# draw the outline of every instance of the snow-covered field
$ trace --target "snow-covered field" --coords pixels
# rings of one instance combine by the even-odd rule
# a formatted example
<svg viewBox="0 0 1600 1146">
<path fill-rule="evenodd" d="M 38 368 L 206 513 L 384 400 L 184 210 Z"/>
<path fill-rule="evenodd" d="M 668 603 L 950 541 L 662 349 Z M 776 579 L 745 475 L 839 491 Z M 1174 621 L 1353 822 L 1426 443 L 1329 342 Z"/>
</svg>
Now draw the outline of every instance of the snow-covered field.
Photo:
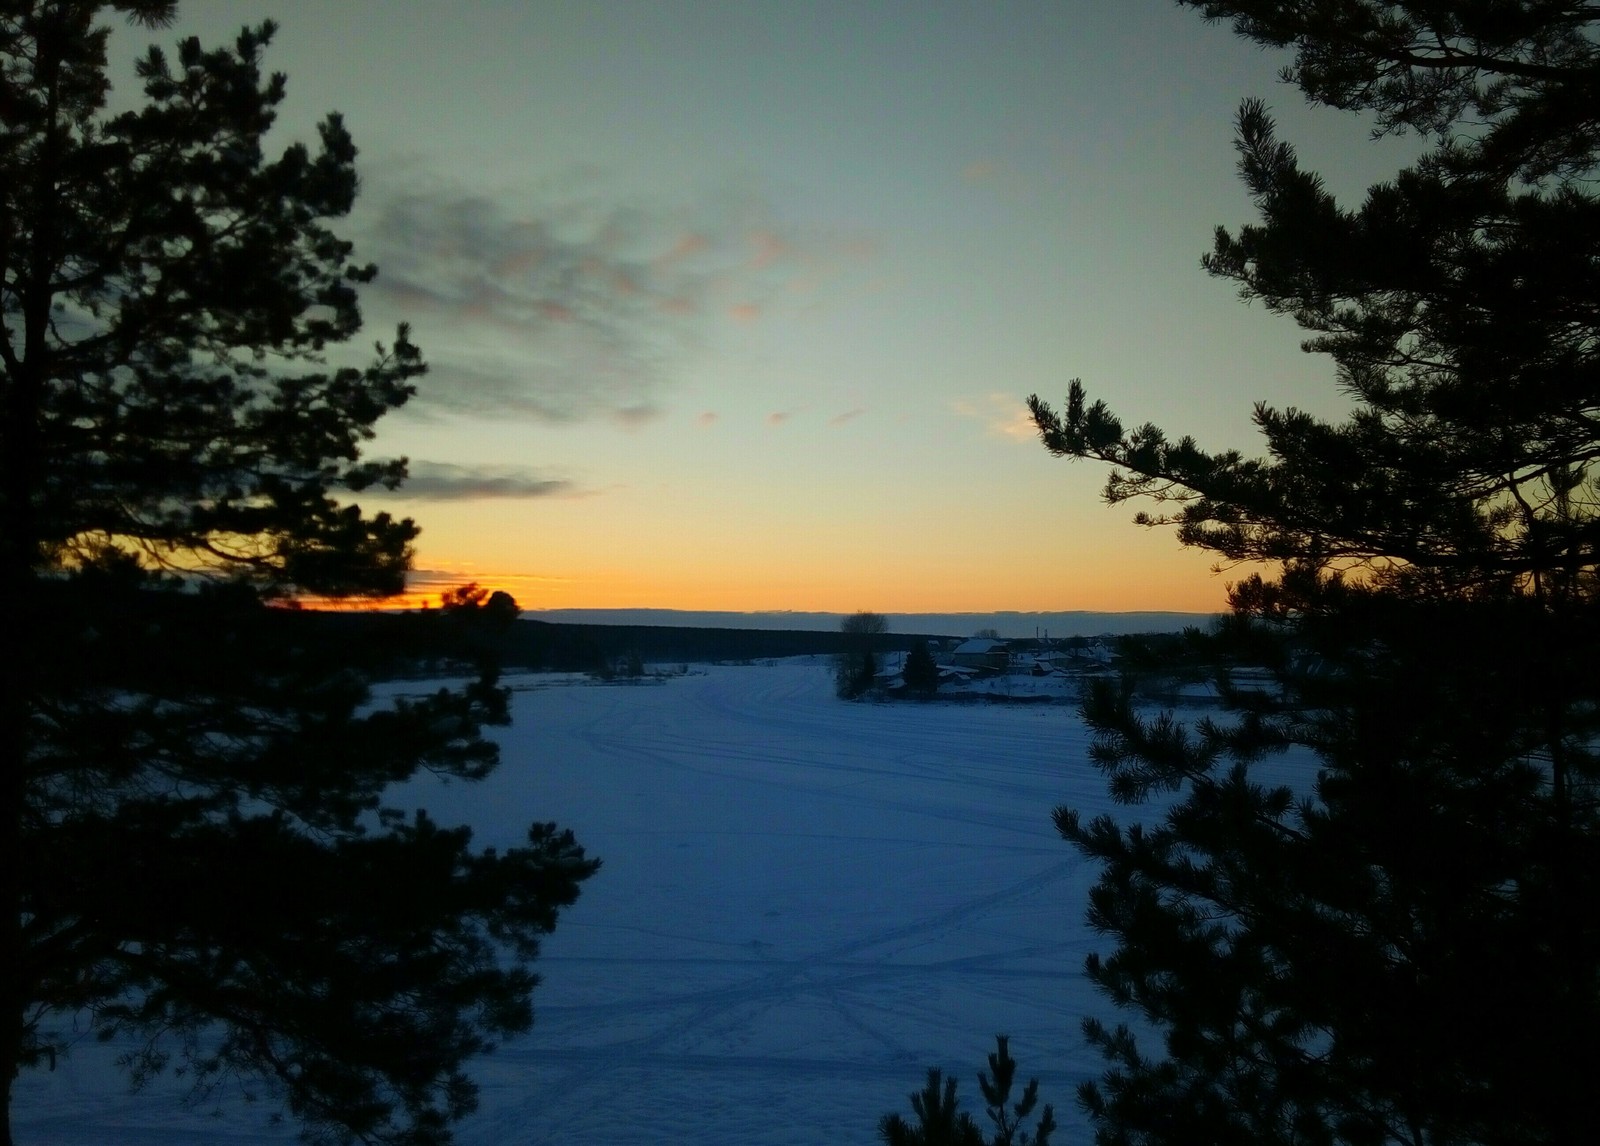
<svg viewBox="0 0 1600 1146">
<path fill-rule="evenodd" d="M 573 1143 L 602 1146 L 691 1142 L 708 1146 L 873 1143 L 881 1114 L 903 1112 L 930 1064 L 956 1070 L 968 1107 L 978 1113 L 975 1073 L 1000 1032 L 1076 1142 L 1075 1084 L 1100 1068 L 1077 1034 L 1081 1015 L 1108 1010 L 1080 978 L 1083 955 L 1097 945 L 1082 919 L 1093 870 L 1054 834 L 1049 812 L 1063 802 L 1093 813 L 1110 808 L 1101 778 L 1085 761 L 1086 734 L 1072 705 L 846 704 L 835 699 L 826 665 L 783 662 L 768 666 L 699 668 L 659 685 L 605 686 L 520 679 L 500 770 L 483 785 L 414 785 L 392 802 L 425 806 L 442 823 L 471 822 L 481 844 L 515 845 L 533 819 L 568 825 L 605 864 L 544 946 L 534 1031 L 480 1062 L 481 1110 L 457 1132 L 471 1146 Z M 182 1109 L 160 1085 L 134 1097 L 105 1065 L 106 1052 L 86 1037 L 57 1071 L 23 1077 L 13 1112 L 18 1143 L 293 1142 L 293 1127 L 268 1127 L 265 1110 L 225 1099 L 221 1108 Z"/>
</svg>

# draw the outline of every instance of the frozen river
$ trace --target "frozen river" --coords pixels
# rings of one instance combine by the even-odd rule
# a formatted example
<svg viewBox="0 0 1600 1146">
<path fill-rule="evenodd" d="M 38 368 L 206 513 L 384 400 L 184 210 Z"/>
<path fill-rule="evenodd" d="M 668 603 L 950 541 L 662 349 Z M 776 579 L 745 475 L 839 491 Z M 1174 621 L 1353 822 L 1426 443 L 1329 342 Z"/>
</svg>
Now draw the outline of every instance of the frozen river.
<svg viewBox="0 0 1600 1146">
<path fill-rule="evenodd" d="M 968 1108 L 979 1114 L 975 1076 L 997 1033 L 1009 1033 L 1024 1076 L 1035 1076 L 1074 1141 L 1076 1083 L 1100 1070 L 1077 1033 L 1082 1014 L 1107 1010 L 1080 978 L 1081 961 L 1094 942 L 1082 919 L 1093 869 L 1054 833 L 1049 812 L 1063 802 L 1093 813 L 1109 807 L 1102 780 L 1085 760 L 1086 734 L 1072 706 L 849 704 L 835 700 L 825 666 L 785 663 L 769 666 L 700 668 L 656 686 L 545 685 L 520 677 L 500 770 L 482 785 L 412 785 L 392 802 L 425 806 L 442 823 L 471 823 L 481 844 L 517 845 L 531 820 L 557 820 L 605 863 L 544 945 L 534 1030 L 478 1063 L 482 1107 L 457 1133 L 470 1146 L 695 1144 L 754 1146 L 875 1142 L 879 1116 L 901 1110 L 931 1064 L 957 1071 Z M 181 1110 L 164 1090 L 130 1097 L 96 1059 L 105 1052 L 86 1039 L 56 1073 L 24 1077 L 13 1116 L 19 1143 L 294 1142 L 293 1127 L 271 1128 L 259 1105 Z"/>
</svg>

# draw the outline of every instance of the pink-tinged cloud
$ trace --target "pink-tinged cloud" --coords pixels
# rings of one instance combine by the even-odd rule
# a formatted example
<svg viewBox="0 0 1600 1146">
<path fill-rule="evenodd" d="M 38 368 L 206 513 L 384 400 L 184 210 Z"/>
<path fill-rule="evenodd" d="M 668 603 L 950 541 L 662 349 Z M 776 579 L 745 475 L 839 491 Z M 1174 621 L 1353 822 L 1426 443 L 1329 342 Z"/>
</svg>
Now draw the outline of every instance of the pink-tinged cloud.
<svg viewBox="0 0 1600 1146">
<path fill-rule="evenodd" d="M 512 252 L 491 265 L 491 273 L 498 277 L 506 277 L 530 274 L 541 266 L 546 257 L 545 252 L 538 249 Z"/>
<path fill-rule="evenodd" d="M 702 345 L 711 324 L 754 324 L 793 307 L 797 292 L 811 305 L 815 291 L 865 258 L 861 242 L 796 228 L 758 201 L 717 197 L 676 207 L 615 201 L 602 187 L 513 213 L 501 203 L 441 186 L 412 191 L 383 202 L 371 229 L 370 252 L 385 272 L 372 289 L 373 317 L 392 311 L 435 329 L 452 329 L 451 342 L 429 341 L 430 374 L 411 409 L 420 417 L 431 411 L 501 420 L 512 416 L 562 424 L 603 418 L 634 428 L 653 418 L 659 390 L 672 383 L 687 354 Z"/>
<path fill-rule="evenodd" d="M 713 411 L 705 411 L 700 414 L 696 420 L 697 424 L 702 427 L 709 427 L 715 424 L 719 419 L 719 415 Z"/>
<path fill-rule="evenodd" d="M 837 428 L 845 425 L 866 412 L 864 408 L 859 407 L 832 417 L 826 424 L 831 428 Z"/>
<path fill-rule="evenodd" d="M 659 262 L 665 264 L 693 256 L 708 249 L 710 245 L 709 241 L 703 236 L 697 233 L 690 232 L 681 236 L 667 252 L 660 257 Z"/>
<path fill-rule="evenodd" d="M 789 243 L 769 230 L 757 230 L 751 234 L 750 241 L 753 249 L 752 266 L 756 269 L 763 269 L 771 266 L 792 253 L 793 249 Z"/>
<path fill-rule="evenodd" d="M 975 187 L 982 186 L 992 193 L 1011 198 L 1032 195 L 1034 182 L 1031 176 L 1014 164 L 1003 160 L 983 159 L 965 165 L 961 172 L 962 181 Z"/>
<path fill-rule="evenodd" d="M 791 412 L 783 411 L 777 411 L 769 414 L 766 419 L 767 424 L 772 427 L 781 427 L 790 420 L 793 416 Z"/>
</svg>

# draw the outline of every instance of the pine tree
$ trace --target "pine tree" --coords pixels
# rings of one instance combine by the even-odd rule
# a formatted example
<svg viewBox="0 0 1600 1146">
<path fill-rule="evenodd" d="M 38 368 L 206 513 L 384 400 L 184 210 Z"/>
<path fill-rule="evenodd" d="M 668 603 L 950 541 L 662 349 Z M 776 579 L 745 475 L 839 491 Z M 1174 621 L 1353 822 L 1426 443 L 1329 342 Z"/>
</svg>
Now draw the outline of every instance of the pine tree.
<svg viewBox="0 0 1600 1146">
<path fill-rule="evenodd" d="M 360 331 L 358 288 L 375 275 L 326 224 L 348 212 L 357 188 L 354 145 L 336 115 L 323 123 L 318 148 L 292 144 L 273 159 L 262 150 L 286 81 L 259 69 L 273 26 L 245 30 L 228 50 L 183 41 L 173 59 L 153 47 L 138 65 L 145 102 L 124 115 L 106 114 L 106 13 L 165 26 L 177 7 L 163 0 L 0 0 L 0 575 L 9 613 L 0 680 L 0 1078 L 7 1103 L 19 1070 L 55 1064 L 75 1023 L 105 1037 L 139 1035 L 125 1061 L 137 1082 L 176 1060 L 202 1096 L 229 1079 L 266 1081 L 311 1138 L 441 1144 L 475 1102 L 464 1061 L 531 1022 L 529 959 L 596 863 L 554 825 L 534 824 L 524 848 L 474 850 L 468 831 L 382 807 L 384 789 L 422 769 L 471 781 L 489 773 L 496 757 L 480 726 L 506 720 L 506 695 L 490 674 L 464 690 L 373 709 L 348 652 L 272 598 L 391 592 L 401 587 L 417 526 L 347 503 L 349 493 L 404 480 L 405 464 L 362 459 L 376 419 L 405 402 L 424 363 L 403 328 L 366 368 L 328 365 L 329 352 Z"/>
<path fill-rule="evenodd" d="M 1017 1064 L 1010 1056 L 1008 1036 L 998 1035 L 996 1051 L 988 1055 L 989 1073 L 979 1071 L 978 1082 L 986 1104 L 986 1115 L 995 1128 L 992 1138 L 986 1140 L 980 1126 L 971 1116 L 960 1110 L 956 1097 L 957 1079 L 943 1079 L 941 1069 L 930 1068 L 924 1089 L 909 1096 L 918 1123 L 914 1126 L 897 1114 L 886 1115 L 879 1122 L 879 1133 L 886 1146 L 1048 1146 L 1056 1126 L 1051 1105 L 1044 1105 L 1032 1134 L 1022 1128 L 1038 1103 L 1038 1079 L 1030 1079 L 1017 1103 L 1010 1102 Z"/>
<path fill-rule="evenodd" d="M 1263 104 L 1247 100 L 1237 122 L 1240 169 L 1262 217 L 1235 234 L 1220 229 L 1206 269 L 1304 327 L 1356 407 L 1341 424 L 1257 406 L 1267 457 L 1208 451 L 1149 426 L 1130 429 L 1074 382 L 1063 410 L 1031 403 L 1048 449 L 1113 464 L 1107 500 L 1153 499 L 1140 523 L 1175 526 L 1180 542 L 1267 568 L 1236 584 L 1212 650 L 1232 718 L 1184 724 L 1141 711 L 1123 689 L 1102 687 L 1085 707 L 1114 796 L 1129 802 L 1172 791 L 1176 801 L 1158 825 L 1125 827 L 1058 809 L 1061 833 L 1105 868 L 1091 899 L 1090 922 L 1117 945 L 1087 968 L 1104 993 L 1162 1033 L 1164 1054 L 1153 1054 L 1124 1026 L 1085 1025 L 1112 1065 L 1080 1094 L 1102 1142 L 1575 1142 L 1588 1131 L 1576 1101 L 1600 1066 L 1600 829 L 1595 794 L 1600 679 L 1594 666 L 1600 441 L 1600 204 L 1594 195 L 1600 53 L 1594 12 L 1578 4 L 1522 3 L 1191 3 L 1261 44 L 1295 51 L 1285 76 L 1316 102 L 1373 114 L 1377 132 L 1416 131 L 1429 142 L 1420 160 L 1346 210 L 1278 138 Z M 1229 663 L 1266 664 L 1278 683 L 1268 693 L 1233 690 Z M 1301 777 L 1285 786 L 1263 783 L 1258 769 L 1283 758 Z"/>
<path fill-rule="evenodd" d="M 913 1126 L 897 1114 L 886 1115 L 879 1123 L 880 1136 L 887 1146 L 986 1146 L 981 1130 L 971 1116 L 960 1110 L 956 1098 L 957 1080 L 953 1077 L 944 1080 L 940 1068 L 930 1068 L 924 1088 L 910 1095 L 913 1112 L 917 1118 L 917 1125 Z"/>
<path fill-rule="evenodd" d="M 1011 1091 L 1015 1079 L 1017 1063 L 1009 1054 L 1009 1036 L 997 1035 L 997 1050 L 988 1055 L 989 1073 L 979 1072 L 978 1080 L 986 1105 L 986 1115 L 995 1128 L 991 1146 L 1049 1146 L 1049 1139 L 1055 1128 L 1052 1106 L 1046 1104 L 1040 1114 L 1038 1122 L 1032 1135 L 1021 1128 L 1036 1107 L 1038 1098 L 1038 1079 L 1030 1079 L 1017 1102 L 1011 1103 Z"/>
<path fill-rule="evenodd" d="M 907 655 L 903 670 L 903 676 L 907 687 L 917 693 L 930 696 L 937 690 L 939 683 L 939 668 L 925 641 L 917 641 Z"/>
</svg>

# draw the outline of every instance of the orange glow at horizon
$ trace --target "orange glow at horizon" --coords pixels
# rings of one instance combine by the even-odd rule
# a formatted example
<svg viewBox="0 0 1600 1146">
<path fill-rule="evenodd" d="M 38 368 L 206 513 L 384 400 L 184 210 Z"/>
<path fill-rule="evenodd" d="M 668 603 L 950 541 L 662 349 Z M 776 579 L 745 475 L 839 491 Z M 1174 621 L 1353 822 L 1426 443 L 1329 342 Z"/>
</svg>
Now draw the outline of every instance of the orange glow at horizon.
<svg viewBox="0 0 1600 1146">
<path fill-rule="evenodd" d="M 483 571 L 470 565 L 455 569 L 434 567 L 413 573 L 404 593 L 378 598 L 301 598 L 300 607 L 346 611 L 389 611 L 439 608 L 444 593 L 466 585 L 509 593 L 526 612 L 547 609 L 655 609 L 679 611 L 848 613 L 861 609 L 892 613 L 1175 612 L 1214 613 L 1226 609 L 1226 588 L 1250 571 L 1211 572 L 1201 554 L 1179 553 L 1171 565 L 1158 568 L 1107 568 L 1090 578 L 1078 577 L 1070 588 L 1030 584 L 1027 577 L 988 592 L 963 585 L 959 577 L 935 578 L 918 585 L 893 584 L 893 577 L 862 575 L 848 583 L 799 570 L 780 580 L 752 575 L 756 571 L 657 570 L 648 578 L 587 570 L 583 576 L 559 577 Z"/>
</svg>

